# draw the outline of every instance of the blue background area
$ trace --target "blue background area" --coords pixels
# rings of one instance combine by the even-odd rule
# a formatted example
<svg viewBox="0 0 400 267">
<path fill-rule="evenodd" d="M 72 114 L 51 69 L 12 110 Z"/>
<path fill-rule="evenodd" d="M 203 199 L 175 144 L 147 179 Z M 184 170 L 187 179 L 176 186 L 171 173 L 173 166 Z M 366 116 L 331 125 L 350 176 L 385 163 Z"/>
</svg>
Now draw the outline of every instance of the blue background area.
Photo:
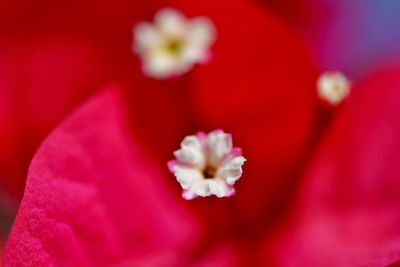
<svg viewBox="0 0 400 267">
<path fill-rule="evenodd" d="M 367 72 L 389 64 L 400 63 L 400 0 L 321 0 L 317 5 L 317 9 L 313 11 L 315 17 L 310 25 L 321 22 L 323 26 L 315 33 L 313 46 L 319 51 L 320 55 L 318 55 L 321 67 L 328 69 L 340 69 L 354 76 L 363 75 Z M 317 12 L 323 12 L 318 18 Z"/>
</svg>

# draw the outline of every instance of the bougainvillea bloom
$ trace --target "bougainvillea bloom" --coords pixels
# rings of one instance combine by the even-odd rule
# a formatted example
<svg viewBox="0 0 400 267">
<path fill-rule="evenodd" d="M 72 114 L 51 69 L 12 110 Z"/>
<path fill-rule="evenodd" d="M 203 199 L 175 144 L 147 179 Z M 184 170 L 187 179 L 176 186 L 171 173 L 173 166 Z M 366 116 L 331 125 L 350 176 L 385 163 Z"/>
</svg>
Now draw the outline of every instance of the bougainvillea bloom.
<svg viewBox="0 0 400 267">
<path fill-rule="evenodd" d="M 108 52 L 93 56 L 111 55 L 116 71 L 111 73 L 112 85 L 95 87 L 98 91 L 49 134 L 33 158 L 28 172 L 25 193 L 4 253 L 4 266 L 95 266 L 120 267 L 167 266 L 209 267 L 268 266 L 274 267 L 311 266 L 384 266 L 400 259 L 399 205 L 399 171 L 398 157 L 400 128 L 398 99 L 400 82 L 398 70 L 358 84 L 359 90 L 353 101 L 343 101 L 341 109 L 330 109 L 332 120 L 326 133 L 318 123 L 319 115 L 315 69 L 294 33 L 260 4 L 253 0 L 203 1 L 179 0 L 167 4 L 191 18 L 205 16 L 213 22 L 219 38 L 212 47 L 213 60 L 206 64 L 194 64 L 185 75 L 175 75 L 174 79 L 156 79 L 150 75 L 143 75 L 143 59 L 141 53 L 131 53 L 132 25 L 146 21 L 163 7 L 158 1 L 104 1 L 100 5 L 114 8 L 101 10 L 108 15 L 129 14 L 128 18 L 117 17 L 107 28 L 99 27 Z M 232 198 L 198 197 L 189 202 L 181 198 L 182 190 L 164 165 L 182 137 L 201 129 L 211 130 L 219 127 L 231 133 L 248 160 L 245 166 L 244 178 L 235 184 L 236 193 Z M 193 169 L 207 178 L 200 181 L 216 181 L 223 170 L 231 168 L 223 184 L 230 186 L 239 176 L 244 159 L 233 147 L 229 135 L 219 130 L 207 134 L 199 134 L 184 140 L 171 167 L 181 166 L 190 161 Z M 191 196 L 226 193 L 214 187 L 193 194 L 184 188 L 184 194 Z M 237 155 L 235 164 L 216 164 L 221 157 Z M 203 153 L 211 148 L 217 148 L 218 153 Z M 206 149 L 196 149 L 200 143 Z"/>
<path fill-rule="evenodd" d="M 188 19 L 183 14 L 176 10 L 171 8 L 165 8 L 156 13 L 153 24 L 144 22 L 138 23 L 134 29 L 134 50 L 139 54 L 142 59 L 143 69 L 144 73 L 155 78 L 166 78 L 175 75 L 179 75 L 187 72 L 192 68 L 195 63 L 201 63 L 207 61 L 209 57 L 209 49 L 216 37 L 216 32 L 213 24 L 209 18 L 205 17 L 196 17 Z"/>
<path fill-rule="evenodd" d="M 318 94 L 321 99 L 326 101 L 333 106 L 335 106 L 339 104 L 350 94 L 350 90 L 351 86 L 350 82 L 344 74 L 340 72 L 334 71 L 329 71 L 322 73 L 318 79 L 317 84 L 317 88 Z"/>
<path fill-rule="evenodd" d="M 184 199 L 192 199 L 198 196 L 206 196 L 215 195 L 218 197 L 227 197 L 232 196 L 235 192 L 233 185 L 242 176 L 242 166 L 246 160 L 241 154 L 241 148 L 233 148 L 231 135 L 225 133 L 221 130 L 215 130 L 207 135 L 201 131 L 196 135 L 185 137 L 181 144 L 181 148 L 174 152 L 176 159 L 168 163 L 170 171 L 174 173 L 181 186 L 184 190 L 183 195 Z"/>
</svg>

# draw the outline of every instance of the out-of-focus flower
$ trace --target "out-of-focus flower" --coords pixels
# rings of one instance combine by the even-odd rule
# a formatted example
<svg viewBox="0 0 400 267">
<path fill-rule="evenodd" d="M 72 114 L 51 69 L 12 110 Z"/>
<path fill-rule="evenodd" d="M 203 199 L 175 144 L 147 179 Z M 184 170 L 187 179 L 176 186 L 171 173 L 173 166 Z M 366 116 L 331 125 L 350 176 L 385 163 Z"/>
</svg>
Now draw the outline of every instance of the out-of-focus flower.
<svg viewBox="0 0 400 267">
<path fill-rule="evenodd" d="M 328 71 L 321 74 L 317 81 L 317 88 L 318 94 L 321 99 L 326 101 L 333 106 L 340 104 L 350 93 L 351 84 L 350 83 L 346 76 L 339 72 Z"/>
<path fill-rule="evenodd" d="M 141 56 L 143 63 L 143 69 L 144 73 L 155 78 L 166 78 L 175 75 L 180 75 L 189 71 L 195 63 L 204 62 L 208 59 L 210 45 L 214 42 L 216 33 L 212 23 L 207 17 L 198 17 L 191 19 L 184 18 L 184 15 L 171 8 L 161 10 L 156 14 L 154 24 L 146 23 L 140 23 L 135 26 L 134 33 L 134 50 Z"/>
</svg>

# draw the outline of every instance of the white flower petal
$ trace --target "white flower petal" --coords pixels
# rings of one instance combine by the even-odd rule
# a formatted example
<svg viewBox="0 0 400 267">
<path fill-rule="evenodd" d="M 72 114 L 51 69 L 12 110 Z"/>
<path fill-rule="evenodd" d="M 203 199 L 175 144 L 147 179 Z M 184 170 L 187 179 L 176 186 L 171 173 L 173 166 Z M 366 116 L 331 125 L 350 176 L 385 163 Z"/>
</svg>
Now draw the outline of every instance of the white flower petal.
<svg viewBox="0 0 400 267">
<path fill-rule="evenodd" d="M 179 12 L 174 9 L 170 8 L 164 8 L 157 13 L 154 20 L 157 27 L 165 34 L 163 35 L 167 35 L 171 37 L 179 37 L 183 36 L 186 32 L 187 28 L 187 22 L 185 17 Z"/>
<path fill-rule="evenodd" d="M 174 152 L 174 155 L 179 161 L 200 169 L 204 167 L 205 161 L 203 149 L 201 144 L 200 141 L 197 136 L 188 136 L 184 138 L 184 139 L 181 143 L 181 148 L 178 150 Z"/>
<path fill-rule="evenodd" d="M 185 44 L 185 48 L 182 56 L 183 60 L 195 62 L 204 62 L 207 58 L 208 54 L 206 48 L 210 46 L 214 42 L 216 38 L 216 30 L 214 26 L 210 20 L 206 17 L 197 17 L 192 20 L 189 27 L 187 40 Z"/>
<path fill-rule="evenodd" d="M 153 25 L 149 23 L 142 22 L 142 23 L 137 24 L 134 29 L 134 33 L 135 39 L 134 49 L 138 52 L 145 50 L 150 48 L 150 46 L 155 46 L 161 42 L 163 38 L 159 31 L 155 29 Z"/>
<path fill-rule="evenodd" d="M 214 25 L 210 19 L 206 17 L 197 17 L 193 19 L 192 19 L 190 23 L 189 31 L 188 32 L 188 37 L 189 35 L 191 41 L 195 40 L 198 43 L 203 45 L 208 44 L 209 44 L 215 41 L 216 37 L 216 30 Z"/>
<path fill-rule="evenodd" d="M 214 180 L 208 179 L 210 180 L 204 180 L 197 188 L 196 193 L 198 196 L 207 197 L 205 196 L 215 195 L 219 197 L 223 197 L 225 194 L 223 187 L 217 182 Z"/>
<path fill-rule="evenodd" d="M 207 139 L 208 148 L 209 152 L 209 160 L 211 165 L 216 166 L 220 164 L 220 163 L 224 158 L 232 149 L 232 139 L 230 134 L 226 134 L 221 130 L 216 130 L 208 134 Z"/>
<path fill-rule="evenodd" d="M 198 182 L 202 180 L 203 178 L 201 173 L 196 169 L 184 167 L 177 164 L 173 167 L 173 168 L 175 172 L 174 174 L 175 174 L 177 180 L 180 184 L 183 189 L 189 189 L 193 184 Z"/>
<path fill-rule="evenodd" d="M 165 78 L 171 75 L 171 69 L 174 69 L 174 67 L 177 63 L 176 58 L 170 56 L 170 55 L 163 53 L 153 53 L 148 57 L 143 66 L 143 69 L 146 74 L 157 78 Z"/>
<path fill-rule="evenodd" d="M 243 156 L 237 156 L 232 159 L 219 169 L 217 176 L 225 179 L 228 184 L 232 185 L 241 177 L 243 170 L 242 172 L 242 167 L 246 160 Z"/>
</svg>

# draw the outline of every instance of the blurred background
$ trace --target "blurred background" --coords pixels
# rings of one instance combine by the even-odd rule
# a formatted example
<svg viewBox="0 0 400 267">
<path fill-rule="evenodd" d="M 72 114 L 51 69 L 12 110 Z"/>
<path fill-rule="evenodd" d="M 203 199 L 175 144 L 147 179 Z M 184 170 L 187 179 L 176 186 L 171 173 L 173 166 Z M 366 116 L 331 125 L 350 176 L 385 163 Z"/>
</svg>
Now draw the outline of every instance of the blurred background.
<svg viewBox="0 0 400 267">
<path fill-rule="evenodd" d="M 43 139 L 65 116 L 103 84 L 118 79 L 125 80 L 130 74 L 132 60 L 127 49 L 132 41 L 132 26 L 138 14 L 145 14 L 149 18 L 153 17 L 153 7 L 160 4 L 155 0 L 139 5 L 134 0 L 61 0 L 57 1 L 43 0 L 0 0 L 0 241 L 5 242 L 24 191 L 24 183 L 30 160 Z M 400 63 L 400 1 L 396 0 L 253 0 L 276 15 L 298 35 L 319 70 L 340 70 L 354 81 L 361 79 L 370 73 L 386 67 Z"/>
</svg>

